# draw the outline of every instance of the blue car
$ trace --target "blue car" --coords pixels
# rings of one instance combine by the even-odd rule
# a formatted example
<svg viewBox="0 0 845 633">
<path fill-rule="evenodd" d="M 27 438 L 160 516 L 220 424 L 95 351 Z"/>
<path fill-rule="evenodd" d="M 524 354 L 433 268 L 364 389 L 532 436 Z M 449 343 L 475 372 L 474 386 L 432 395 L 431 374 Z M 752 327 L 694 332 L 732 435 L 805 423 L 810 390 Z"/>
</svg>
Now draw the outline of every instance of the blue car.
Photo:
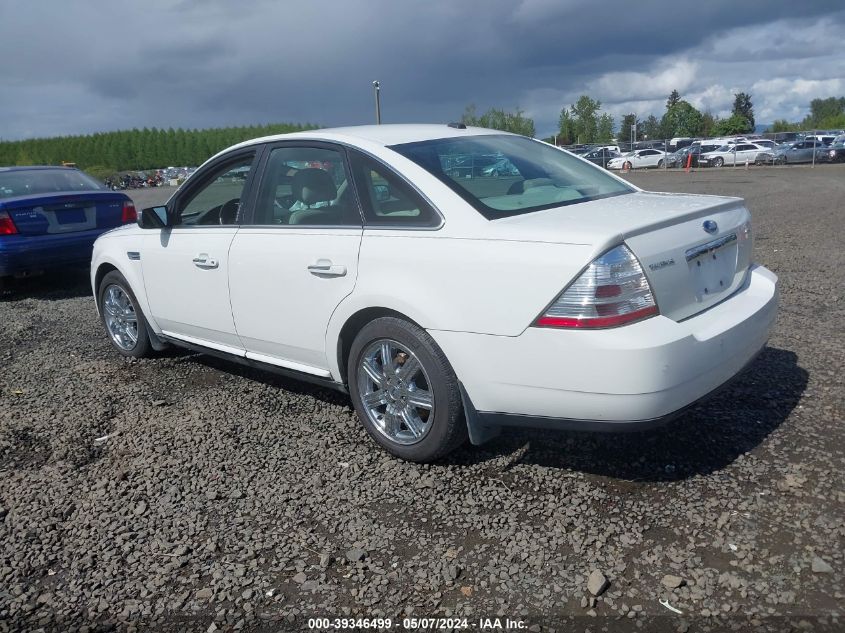
<svg viewBox="0 0 845 633">
<path fill-rule="evenodd" d="M 46 166 L 0 168 L 0 288 L 11 278 L 31 275 L 52 269 L 89 264 L 95 239 L 105 231 L 136 221 L 137 216 L 133 201 L 123 193 L 111 191 L 86 174 L 74 168 Z"/>
</svg>

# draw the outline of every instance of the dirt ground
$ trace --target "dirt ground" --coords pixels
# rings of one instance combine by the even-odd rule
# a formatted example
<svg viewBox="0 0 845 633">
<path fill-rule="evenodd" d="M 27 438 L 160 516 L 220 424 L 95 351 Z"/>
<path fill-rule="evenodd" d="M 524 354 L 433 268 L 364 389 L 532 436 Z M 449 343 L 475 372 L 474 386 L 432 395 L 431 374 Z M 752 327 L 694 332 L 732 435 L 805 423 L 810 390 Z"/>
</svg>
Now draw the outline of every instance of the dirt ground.
<svg viewBox="0 0 845 633">
<path fill-rule="evenodd" d="M 485 630 L 483 619 L 507 618 L 542 631 L 841 630 L 845 588 L 845 443 L 843 369 L 845 358 L 845 241 L 842 234 L 845 168 L 832 166 L 631 173 L 626 178 L 643 189 L 743 196 L 754 217 L 755 258 L 780 277 L 781 309 L 768 348 L 736 383 L 664 429 L 624 435 L 508 431 L 485 447 L 465 447 L 440 463 L 426 466 L 403 463 L 378 450 L 357 421 L 347 397 L 189 352 L 169 351 L 153 359 L 129 362 L 113 352 L 95 312 L 85 272 L 21 282 L 0 304 L 0 631 L 91 627 L 145 630 L 327 630 L 339 617 L 391 618 L 393 630 L 416 630 L 421 617 L 458 617 L 449 630 Z M 139 208 L 160 203 L 173 191 L 165 188 L 130 192 Z M 595 571 L 611 584 L 596 598 L 586 588 Z"/>
</svg>

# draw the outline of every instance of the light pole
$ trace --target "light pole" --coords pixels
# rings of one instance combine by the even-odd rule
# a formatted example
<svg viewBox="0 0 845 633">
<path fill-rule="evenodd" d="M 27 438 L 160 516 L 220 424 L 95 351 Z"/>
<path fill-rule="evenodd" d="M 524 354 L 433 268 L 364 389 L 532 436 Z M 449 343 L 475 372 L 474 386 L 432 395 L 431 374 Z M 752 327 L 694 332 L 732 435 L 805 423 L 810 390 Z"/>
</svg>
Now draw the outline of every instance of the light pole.
<svg viewBox="0 0 845 633">
<path fill-rule="evenodd" d="M 374 90 L 375 101 L 376 115 L 376 123 L 379 124 L 381 123 L 380 100 L 380 82 L 377 80 L 372 82 Z"/>
</svg>

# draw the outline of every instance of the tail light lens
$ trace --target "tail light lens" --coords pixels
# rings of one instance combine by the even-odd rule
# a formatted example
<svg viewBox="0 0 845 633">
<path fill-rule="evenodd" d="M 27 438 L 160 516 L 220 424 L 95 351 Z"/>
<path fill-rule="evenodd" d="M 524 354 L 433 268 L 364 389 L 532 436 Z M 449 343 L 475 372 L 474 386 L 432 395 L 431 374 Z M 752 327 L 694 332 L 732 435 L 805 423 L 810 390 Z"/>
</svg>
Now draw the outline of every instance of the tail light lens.
<svg viewBox="0 0 845 633">
<path fill-rule="evenodd" d="M 137 212 L 134 203 L 130 201 L 125 201 L 123 205 L 121 222 L 125 224 L 137 222 Z"/>
<path fill-rule="evenodd" d="M 18 230 L 8 212 L 0 211 L 0 235 L 10 235 L 17 234 Z"/>
<path fill-rule="evenodd" d="M 620 245 L 594 260 L 578 278 L 560 294 L 553 304 L 536 320 L 535 325 L 540 327 L 593 329 L 615 327 L 659 314 L 651 288 L 639 262 L 626 246 Z"/>
</svg>

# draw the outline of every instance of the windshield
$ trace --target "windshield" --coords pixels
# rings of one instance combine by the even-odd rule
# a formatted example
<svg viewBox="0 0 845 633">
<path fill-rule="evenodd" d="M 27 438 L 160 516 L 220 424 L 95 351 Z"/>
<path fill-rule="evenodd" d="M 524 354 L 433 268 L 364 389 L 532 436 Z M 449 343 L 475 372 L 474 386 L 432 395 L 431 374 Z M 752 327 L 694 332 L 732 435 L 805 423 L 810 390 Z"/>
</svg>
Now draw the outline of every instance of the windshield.
<svg viewBox="0 0 845 633">
<path fill-rule="evenodd" d="M 395 145 L 390 148 L 415 162 L 441 180 L 490 220 L 634 192 L 633 188 L 596 166 L 578 159 L 545 143 L 519 136 L 505 135 L 466 136 Z M 488 170 L 484 168 L 497 160 L 504 159 L 513 167 L 508 170 Z"/>
<path fill-rule="evenodd" d="M 77 191 L 104 190 L 104 186 L 83 172 L 73 169 L 17 169 L 6 171 L 0 171 L 0 198 Z"/>
</svg>

